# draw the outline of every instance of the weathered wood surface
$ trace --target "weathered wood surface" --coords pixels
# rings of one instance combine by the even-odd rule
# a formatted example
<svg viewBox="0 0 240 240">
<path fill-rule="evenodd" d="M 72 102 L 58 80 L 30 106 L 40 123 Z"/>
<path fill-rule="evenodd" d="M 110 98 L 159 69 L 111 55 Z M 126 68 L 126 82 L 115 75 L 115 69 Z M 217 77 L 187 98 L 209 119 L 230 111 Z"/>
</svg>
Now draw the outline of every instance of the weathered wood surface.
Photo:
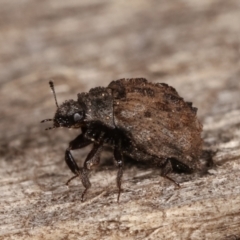
<svg viewBox="0 0 240 240">
<path fill-rule="evenodd" d="M 0 92 L 1 110 L 0 125 L 0 193 L 0 239 L 222 239 L 240 239 L 240 60 L 240 6 L 238 0 L 170 1 L 86 1 L 74 1 L 0 0 Z M 78 132 L 61 129 L 44 132 L 45 126 L 38 124 L 41 119 L 52 117 L 55 110 L 53 98 L 48 87 L 48 79 L 54 78 L 59 102 L 71 98 L 76 98 L 77 93 L 99 85 L 106 86 L 110 80 L 123 77 L 145 77 L 152 81 L 165 82 L 175 87 L 186 100 L 191 101 L 199 108 L 199 115 L 204 127 L 205 150 L 216 153 L 213 157 L 213 165 L 203 172 L 190 175 L 181 175 L 173 174 L 172 177 L 181 183 L 181 189 L 175 189 L 172 183 L 161 178 L 155 170 L 129 165 L 125 167 L 123 187 L 120 204 L 116 204 L 117 192 L 115 184 L 116 169 L 109 163 L 104 164 L 91 175 L 92 187 L 84 203 L 80 202 L 82 187 L 79 180 L 75 180 L 68 189 L 64 183 L 72 176 L 63 159 L 65 149 L 69 141 L 76 136 Z M 74 153 L 79 162 L 87 155 L 88 148 Z M 206 154 L 202 159 L 203 164 L 210 161 Z M 111 158 L 111 154 L 103 154 L 102 160 Z"/>
</svg>

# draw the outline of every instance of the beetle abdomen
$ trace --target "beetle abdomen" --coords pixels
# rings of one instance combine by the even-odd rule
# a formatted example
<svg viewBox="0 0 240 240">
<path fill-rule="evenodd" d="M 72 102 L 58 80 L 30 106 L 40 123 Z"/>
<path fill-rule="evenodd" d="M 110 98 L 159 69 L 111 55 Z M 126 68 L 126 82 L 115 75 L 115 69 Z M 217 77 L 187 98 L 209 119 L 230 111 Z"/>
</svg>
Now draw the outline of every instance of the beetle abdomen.
<svg viewBox="0 0 240 240">
<path fill-rule="evenodd" d="M 112 89 L 112 93 L 114 97 L 113 104 L 114 122 L 116 127 L 122 130 L 132 141 L 133 147 L 151 155 L 160 158 L 175 158 L 185 163 L 193 162 L 200 156 L 202 145 L 201 133 L 202 127 L 196 116 L 197 109 L 193 107 L 191 103 L 185 101 L 180 97 L 175 89 L 167 84 L 159 83 L 155 84 L 149 82 L 145 79 L 140 78 L 136 79 L 121 79 L 110 83 L 108 88 Z"/>
</svg>

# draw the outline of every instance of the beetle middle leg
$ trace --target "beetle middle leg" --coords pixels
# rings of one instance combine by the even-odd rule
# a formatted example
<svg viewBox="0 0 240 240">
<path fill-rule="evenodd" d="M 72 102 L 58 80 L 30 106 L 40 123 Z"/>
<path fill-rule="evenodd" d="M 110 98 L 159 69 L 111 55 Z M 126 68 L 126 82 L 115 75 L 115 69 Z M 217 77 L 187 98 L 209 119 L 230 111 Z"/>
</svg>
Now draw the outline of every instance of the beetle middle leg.
<svg viewBox="0 0 240 240">
<path fill-rule="evenodd" d="M 85 189 L 82 194 L 81 199 L 82 202 L 84 200 L 84 196 L 89 188 L 91 187 L 91 184 L 88 176 L 90 172 L 93 167 L 98 165 L 100 161 L 100 154 L 102 150 L 103 146 L 103 145 L 101 142 L 100 144 L 94 143 L 92 150 L 90 152 L 85 160 L 83 168 L 80 169 L 80 175 L 82 183 L 85 188 Z"/>
</svg>

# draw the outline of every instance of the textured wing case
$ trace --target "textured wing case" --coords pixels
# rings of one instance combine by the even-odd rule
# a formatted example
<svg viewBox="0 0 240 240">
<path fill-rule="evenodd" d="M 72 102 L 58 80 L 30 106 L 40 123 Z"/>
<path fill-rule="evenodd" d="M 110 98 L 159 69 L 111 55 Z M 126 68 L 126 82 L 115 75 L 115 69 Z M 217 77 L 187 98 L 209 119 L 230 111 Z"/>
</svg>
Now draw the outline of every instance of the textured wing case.
<svg viewBox="0 0 240 240">
<path fill-rule="evenodd" d="M 114 122 L 117 128 L 121 129 L 132 141 L 134 147 L 151 155 L 160 158 L 168 158 L 173 157 L 185 163 L 193 162 L 197 160 L 201 152 L 202 142 L 201 136 L 202 126 L 199 122 L 196 116 L 197 109 L 193 107 L 191 103 L 185 101 L 180 97 L 175 89 L 163 83 L 150 83 L 145 79 L 138 78 L 134 79 L 122 79 L 111 82 L 108 86 L 112 91 L 114 101 L 113 102 Z"/>
</svg>

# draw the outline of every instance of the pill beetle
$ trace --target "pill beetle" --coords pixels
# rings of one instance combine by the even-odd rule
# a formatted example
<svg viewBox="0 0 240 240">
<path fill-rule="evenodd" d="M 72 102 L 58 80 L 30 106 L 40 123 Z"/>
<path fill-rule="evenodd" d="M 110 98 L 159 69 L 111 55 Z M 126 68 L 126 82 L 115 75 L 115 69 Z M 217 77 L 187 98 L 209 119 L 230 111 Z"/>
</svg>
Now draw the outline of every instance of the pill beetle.
<svg viewBox="0 0 240 240">
<path fill-rule="evenodd" d="M 67 184 L 76 177 L 80 177 L 82 183 L 85 188 L 82 194 L 81 199 L 83 202 L 84 196 L 91 185 L 89 178 L 89 174 L 92 168 L 100 163 L 100 154 L 103 149 L 103 146 L 108 145 L 113 148 L 113 157 L 118 169 L 117 175 L 118 201 L 120 196 L 124 157 L 129 157 L 137 161 L 143 161 L 162 170 L 160 175 L 180 185 L 167 175 L 172 172 L 184 172 L 189 173 L 195 170 L 199 165 L 199 158 L 202 148 L 202 141 L 201 136 L 202 126 L 196 116 L 197 108 L 192 107 L 192 103 L 186 102 L 178 94 L 174 88 L 164 83 L 152 83 L 143 78 L 134 78 L 132 79 L 122 79 L 113 81 L 106 87 L 99 87 L 93 88 L 88 92 L 79 93 L 77 101 L 71 100 L 64 101 L 60 107 L 57 102 L 54 86 L 52 81 L 48 82 L 53 92 L 57 109 L 53 119 L 46 119 L 41 122 L 53 121 L 53 126 L 45 130 L 61 127 L 74 128 L 81 128 L 81 134 L 71 141 L 65 153 L 65 160 L 69 168 L 73 172 L 74 176 L 68 180 Z M 89 153 L 82 167 L 78 166 L 70 151 L 84 147 L 93 143 L 92 149 Z"/>
</svg>

